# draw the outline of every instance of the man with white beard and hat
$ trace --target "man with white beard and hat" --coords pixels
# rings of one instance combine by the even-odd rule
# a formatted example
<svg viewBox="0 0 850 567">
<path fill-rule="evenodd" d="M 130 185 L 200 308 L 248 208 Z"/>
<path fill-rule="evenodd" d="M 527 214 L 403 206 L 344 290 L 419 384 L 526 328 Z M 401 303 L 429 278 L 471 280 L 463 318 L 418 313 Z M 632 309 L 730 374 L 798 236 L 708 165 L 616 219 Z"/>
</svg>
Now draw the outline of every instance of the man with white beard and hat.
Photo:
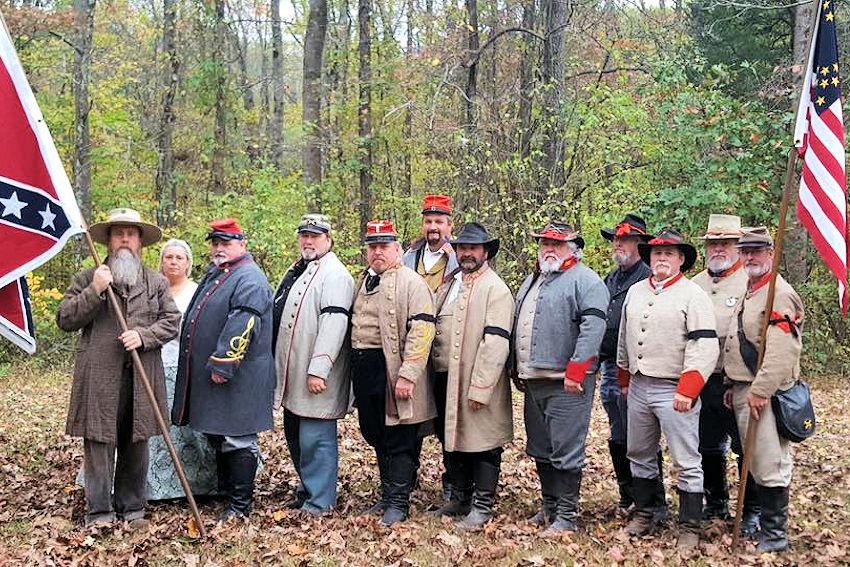
<svg viewBox="0 0 850 567">
<path fill-rule="evenodd" d="M 592 408 L 597 356 L 606 325 L 606 311 L 609 301 L 607 288 L 599 276 L 580 261 L 584 240 L 572 226 L 562 222 L 550 221 L 542 231 L 530 234 L 538 242 L 538 260 L 534 272 L 525 279 L 517 295 L 512 339 L 514 347 L 509 367 L 518 388 L 525 393 L 524 412 L 527 437 L 526 453 L 535 460 L 541 487 L 542 507 L 531 521 L 545 529 L 542 536 L 555 537 L 576 531 L 580 490 L 585 459 L 585 446 Z"/>
<path fill-rule="evenodd" d="M 86 508 L 85 525 L 110 523 L 117 519 L 125 520 L 133 530 L 145 529 L 148 524 L 145 514 L 149 438 L 160 434 L 155 421 L 154 410 L 143 390 L 141 379 L 134 368 L 130 352 L 136 350 L 158 401 L 160 413 L 167 416 L 164 372 L 160 354 L 161 347 L 177 335 L 181 314 L 170 294 L 168 281 L 160 274 L 143 266 L 140 259 L 141 248 L 157 242 L 162 236 L 159 227 L 141 221 L 139 213 L 128 208 L 110 210 L 108 221 L 91 225 L 89 232 L 93 240 L 108 247 L 108 257 L 103 265 L 85 270 L 76 275 L 58 308 L 57 325 L 65 331 L 82 331 L 77 346 L 74 374 L 66 430 L 69 435 L 83 437 Z M 118 297 L 129 330 L 122 332 L 105 292 L 110 285 Z"/>
<path fill-rule="evenodd" d="M 725 520 L 729 518 L 729 494 L 726 479 L 727 452 L 730 446 L 738 458 L 739 472 L 742 466 L 742 449 L 734 414 L 730 408 L 725 407 L 723 399 L 726 388 L 723 369 L 724 361 L 723 349 L 726 336 L 739 303 L 746 291 L 747 277 L 736 245 L 742 233 L 741 220 L 739 216 L 711 213 L 706 233 L 702 238 L 705 247 L 706 269 L 695 276 L 692 280 L 709 295 L 713 303 L 721 352 L 714 370 L 700 394 L 702 406 L 700 412 L 700 449 L 704 478 L 705 505 L 703 512 L 704 519 L 709 520 L 714 518 Z M 744 536 L 752 536 L 758 528 L 759 515 L 757 489 L 751 475 L 749 475 L 741 531 Z"/>
</svg>

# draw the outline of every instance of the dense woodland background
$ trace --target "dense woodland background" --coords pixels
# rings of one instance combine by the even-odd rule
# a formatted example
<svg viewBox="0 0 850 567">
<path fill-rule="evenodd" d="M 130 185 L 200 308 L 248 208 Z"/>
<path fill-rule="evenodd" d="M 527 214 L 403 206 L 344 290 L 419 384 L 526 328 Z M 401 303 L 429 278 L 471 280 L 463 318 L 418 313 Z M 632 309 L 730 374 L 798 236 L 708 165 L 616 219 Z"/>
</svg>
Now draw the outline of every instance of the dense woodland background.
<svg viewBox="0 0 850 567">
<path fill-rule="evenodd" d="M 644 216 L 654 230 L 672 224 L 697 241 L 711 212 L 740 214 L 747 223 L 774 226 L 814 4 L 789 0 L 657 0 L 291 0 L 0 0 L 0 7 L 88 220 L 99 221 L 112 206 L 130 205 L 194 246 L 197 277 L 204 264 L 206 221 L 228 215 L 236 216 L 250 234 L 250 248 L 274 285 L 296 255 L 294 232 L 298 217 L 307 210 L 329 213 L 336 227 L 336 251 L 354 270 L 361 262 L 361 227 L 373 217 L 392 217 L 409 240 L 419 231 L 418 203 L 425 192 L 448 192 L 456 198 L 456 224 L 473 219 L 483 221 L 503 242 L 496 268 L 514 288 L 531 267 L 535 251 L 527 231 L 553 216 L 577 223 L 587 240 L 586 261 L 601 274 L 610 269 L 606 245 L 597 232 L 633 210 Z M 848 327 L 840 317 L 834 284 L 796 223 L 789 232 L 783 273 L 800 289 L 807 307 L 807 372 L 848 373 Z M 71 246 L 30 279 L 43 362 L 69 354 L 72 340 L 54 327 L 55 305 L 73 273 L 88 261 L 80 247 Z M 843 2 L 836 9 L 841 44 L 850 36 Z M 0 347 L 0 363 L 20 357 L 5 341 Z M 158 249 L 146 252 L 149 265 L 155 265 Z"/>
</svg>

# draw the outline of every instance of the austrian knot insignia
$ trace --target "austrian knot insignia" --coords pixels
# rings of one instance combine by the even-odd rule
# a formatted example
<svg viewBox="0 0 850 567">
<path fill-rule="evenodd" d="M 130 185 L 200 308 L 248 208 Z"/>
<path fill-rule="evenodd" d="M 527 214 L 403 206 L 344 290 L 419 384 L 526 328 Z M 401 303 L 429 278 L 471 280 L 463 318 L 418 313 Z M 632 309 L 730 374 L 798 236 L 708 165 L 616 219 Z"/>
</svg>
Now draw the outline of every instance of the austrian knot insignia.
<svg viewBox="0 0 850 567">
<path fill-rule="evenodd" d="M 232 350 L 228 350 L 226 354 L 227 359 L 233 361 L 240 361 L 244 358 L 249 342 L 249 337 L 255 323 L 255 318 L 252 316 L 248 321 L 245 331 L 241 335 L 235 336 L 230 339 L 229 345 Z"/>
<path fill-rule="evenodd" d="M 806 419 L 803 424 L 804 428 L 804 429 L 808 430 L 812 428 L 813 425 L 811 420 L 810 419 Z"/>
</svg>

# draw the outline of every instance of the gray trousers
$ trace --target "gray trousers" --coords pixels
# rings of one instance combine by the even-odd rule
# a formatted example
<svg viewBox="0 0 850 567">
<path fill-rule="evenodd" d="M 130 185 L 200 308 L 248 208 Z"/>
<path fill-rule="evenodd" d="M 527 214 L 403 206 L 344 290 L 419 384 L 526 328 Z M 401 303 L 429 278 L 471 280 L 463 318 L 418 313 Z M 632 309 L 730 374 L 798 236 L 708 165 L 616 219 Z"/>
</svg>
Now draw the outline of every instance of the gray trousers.
<svg viewBox="0 0 850 567">
<path fill-rule="evenodd" d="M 628 421 L 627 454 L 631 464 L 632 475 L 637 478 L 654 479 L 658 477 L 658 466 L 657 453 L 661 433 L 665 438 L 673 461 L 679 470 L 678 477 L 678 486 L 680 490 L 693 493 L 703 493 L 703 475 L 699 445 L 699 420 L 701 403 L 698 397 L 690 411 L 682 413 L 674 410 L 673 401 L 677 385 L 675 381 L 648 377 L 638 373 L 631 378 L 628 393 Z"/>
<path fill-rule="evenodd" d="M 143 518 L 146 499 L 146 487 L 149 455 L 147 440 L 133 443 L 133 384 L 132 367 L 125 367 L 121 377 L 116 443 L 104 443 L 84 438 L 85 495 L 87 508 L 85 520 L 86 524 L 101 521 L 113 521 L 117 516 L 126 521 Z"/>
<path fill-rule="evenodd" d="M 565 392 L 562 380 L 539 379 L 526 381 L 524 414 L 527 437 L 527 454 L 536 460 L 547 463 L 560 470 L 582 470 L 585 460 L 585 448 L 594 396 L 595 376 L 588 373 L 583 384 L 583 393 L 578 395 Z"/>
</svg>

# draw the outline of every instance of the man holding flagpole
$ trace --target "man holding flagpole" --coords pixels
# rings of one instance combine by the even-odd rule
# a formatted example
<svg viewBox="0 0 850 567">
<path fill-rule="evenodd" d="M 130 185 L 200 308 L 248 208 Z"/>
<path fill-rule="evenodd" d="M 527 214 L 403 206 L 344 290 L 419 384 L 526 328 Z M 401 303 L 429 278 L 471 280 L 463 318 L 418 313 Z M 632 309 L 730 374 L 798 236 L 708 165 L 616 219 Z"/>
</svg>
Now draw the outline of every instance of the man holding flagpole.
<svg viewBox="0 0 850 567">
<path fill-rule="evenodd" d="M 724 369 L 731 388 L 726 394 L 725 404 L 733 409 L 741 435 L 746 437 L 751 416 L 758 423 L 750 472 L 756 483 L 761 510 L 758 552 L 779 552 L 787 549 L 787 519 L 790 485 L 793 465 L 789 441 L 779 436 L 770 398 L 779 390 L 790 388 L 799 377 L 802 346 L 803 305 L 799 296 L 781 276 L 776 276 L 776 291 L 771 311 L 765 310 L 774 252 L 773 241 L 765 227 L 758 227 L 745 232 L 737 243 L 748 279 L 747 290 L 732 319 L 724 347 Z M 762 365 L 758 366 L 759 343 L 766 313 L 769 323 Z"/>
</svg>

